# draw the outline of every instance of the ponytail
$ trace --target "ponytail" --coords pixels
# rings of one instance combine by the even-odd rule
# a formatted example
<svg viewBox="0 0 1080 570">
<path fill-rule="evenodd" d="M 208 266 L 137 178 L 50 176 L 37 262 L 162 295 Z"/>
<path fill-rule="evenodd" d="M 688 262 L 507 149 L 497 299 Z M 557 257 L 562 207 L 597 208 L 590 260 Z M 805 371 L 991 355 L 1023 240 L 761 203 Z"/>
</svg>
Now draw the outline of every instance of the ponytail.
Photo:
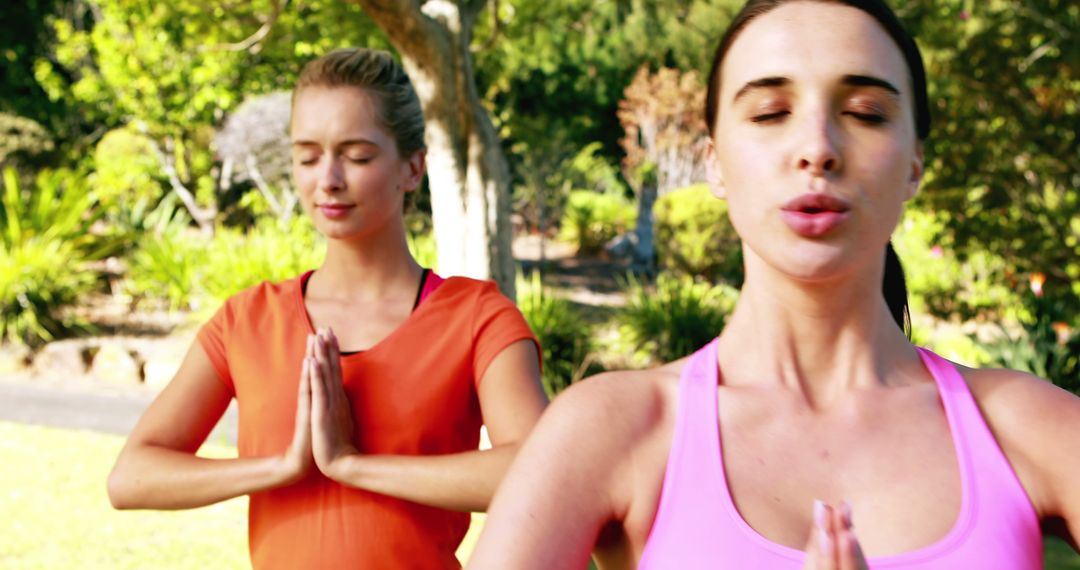
<svg viewBox="0 0 1080 570">
<path fill-rule="evenodd" d="M 911 333 L 910 313 L 907 301 L 907 291 L 903 269 L 899 258 L 890 242 L 886 247 L 885 262 L 882 291 L 890 311 L 897 324 L 910 339 Z"/>
</svg>

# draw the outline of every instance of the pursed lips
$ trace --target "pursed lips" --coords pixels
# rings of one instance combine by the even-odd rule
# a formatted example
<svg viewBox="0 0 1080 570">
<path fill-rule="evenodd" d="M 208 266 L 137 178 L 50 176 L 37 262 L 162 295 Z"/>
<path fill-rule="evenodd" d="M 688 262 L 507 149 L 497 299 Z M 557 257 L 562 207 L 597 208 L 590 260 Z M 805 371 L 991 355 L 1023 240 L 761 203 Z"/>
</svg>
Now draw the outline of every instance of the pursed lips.
<svg viewBox="0 0 1080 570">
<path fill-rule="evenodd" d="M 840 197 L 823 193 L 806 193 L 790 200 L 781 207 L 781 218 L 794 232 L 804 237 L 821 237 L 833 230 L 849 218 L 851 208 L 849 202 Z"/>
</svg>

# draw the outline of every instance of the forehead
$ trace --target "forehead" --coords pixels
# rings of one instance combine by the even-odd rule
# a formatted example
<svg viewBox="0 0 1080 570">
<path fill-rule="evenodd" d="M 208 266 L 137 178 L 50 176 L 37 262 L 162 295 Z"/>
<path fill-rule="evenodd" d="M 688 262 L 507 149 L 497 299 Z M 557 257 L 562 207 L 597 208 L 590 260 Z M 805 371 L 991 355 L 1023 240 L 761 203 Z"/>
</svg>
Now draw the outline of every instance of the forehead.
<svg viewBox="0 0 1080 570">
<path fill-rule="evenodd" d="M 386 136 L 377 114 L 377 102 L 365 89 L 357 87 L 336 87 L 308 86 L 297 92 L 293 103 L 291 122 L 291 134 L 293 139 L 330 140 L 351 138 L 359 135 L 369 139 L 377 135 Z"/>
<path fill-rule="evenodd" d="M 787 77 L 797 86 L 801 83 L 837 82 L 846 75 L 869 75 L 885 79 L 905 92 L 910 91 L 907 66 L 899 48 L 881 25 L 864 11 L 845 5 L 811 1 L 786 4 L 752 20 L 739 34 L 725 56 L 721 73 L 721 98 L 727 102 L 744 83 L 765 77 Z"/>
</svg>

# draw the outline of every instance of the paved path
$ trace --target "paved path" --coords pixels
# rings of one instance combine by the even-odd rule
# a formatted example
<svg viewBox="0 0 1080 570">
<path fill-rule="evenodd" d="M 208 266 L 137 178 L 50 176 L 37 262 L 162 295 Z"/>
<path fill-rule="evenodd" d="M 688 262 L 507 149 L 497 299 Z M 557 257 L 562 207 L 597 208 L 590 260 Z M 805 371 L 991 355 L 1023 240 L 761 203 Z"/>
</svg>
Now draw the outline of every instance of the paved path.
<svg viewBox="0 0 1080 570">
<path fill-rule="evenodd" d="M 38 385 L 24 379 L 0 378 L 0 421 L 5 421 L 50 426 L 73 429 L 82 429 L 124 435 L 128 434 L 145 409 L 154 398 L 151 392 L 111 393 L 92 392 L 62 385 Z M 225 441 L 235 445 L 236 439 L 236 411 L 234 402 L 210 436 L 208 441 L 220 442 Z"/>
</svg>

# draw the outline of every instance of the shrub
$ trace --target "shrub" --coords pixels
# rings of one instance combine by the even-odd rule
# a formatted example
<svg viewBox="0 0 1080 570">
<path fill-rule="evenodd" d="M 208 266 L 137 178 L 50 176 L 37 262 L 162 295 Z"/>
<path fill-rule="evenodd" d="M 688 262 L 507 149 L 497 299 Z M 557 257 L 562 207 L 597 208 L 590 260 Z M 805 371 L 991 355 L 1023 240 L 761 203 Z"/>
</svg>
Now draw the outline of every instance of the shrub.
<svg viewBox="0 0 1080 570">
<path fill-rule="evenodd" d="M 143 239 L 139 247 L 130 258 L 126 289 L 138 301 L 149 299 L 164 301 L 171 310 L 190 309 L 197 305 L 200 294 L 201 277 L 210 243 L 197 232 L 183 224 L 177 223 L 170 225 L 149 239 Z"/>
<path fill-rule="evenodd" d="M 244 289 L 265 281 L 281 281 L 298 275 L 321 264 L 325 254 L 325 239 L 315 230 L 311 218 L 301 215 L 284 225 L 271 218 L 263 218 L 247 232 L 228 229 L 219 231 L 207 253 L 205 270 L 202 281 L 206 294 L 206 299 L 213 308 L 219 305 L 229 297 Z"/>
<path fill-rule="evenodd" d="M 97 241 L 88 231 L 94 220 L 94 197 L 70 173 L 62 171 L 45 172 L 38 174 L 36 190 L 32 193 L 21 191 L 14 168 L 3 171 L 4 189 L 0 202 L 0 339 L 33 346 L 87 327 L 87 323 L 73 316 L 64 314 L 64 310 L 94 288 L 97 276 L 88 263 L 100 255 Z"/>
<path fill-rule="evenodd" d="M 517 304 L 541 344 L 543 363 L 542 381 L 548 396 L 553 396 L 585 375 L 588 366 L 591 347 L 590 330 L 569 301 L 554 295 L 550 290 L 543 286 L 539 272 L 532 272 L 528 279 L 518 274 L 517 283 Z"/>
<path fill-rule="evenodd" d="M 628 302 L 621 315 L 620 336 L 637 357 L 651 363 L 669 362 L 690 354 L 706 344 L 720 333 L 738 297 L 738 291 L 727 285 L 712 286 L 688 277 L 662 273 L 653 286 L 642 284 L 632 277 L 628 278 L 627 287 Z"/>
<path fill-rule="evenodd" d="M 705 184 L 701 184 L 674 191 L 662 196 L 655 205 L 654 212 L 656 223 L 656 248 L 659 266 L 669 271 L 711 281 L 721 281 L 737 287 L 741 284 L 743 272 L 741 242 L 728 218 L 726 202 L 716 198 Z"/>
<path fill-rule="evenodd" d="M 1020 330 L 1011 334 L 1005 327 L 1000 327 L 1002 335 L 999 339 L 983 346 L 990 356 L 990 364 L 1028 372 L 1048 380 L 1067 390 L 1080 394 L 1080 331 L 1073 330 L 1064 321 L 1065 316 L 1059 304 L 1039 297 L 1031 296 L 1027 300 L 1033 316 L 1022 320 Z"/>
<path fill-rule="evenodd" d="M 595 254 L 601 251 L 605 244 L 618 235 L 634 227 L 636 219 L 636 210 L 629 201 L 616 194 L 604 194 L 583 190 L 570 192 L 561 222 L 560 238 L 577 246 L 579 254 Z"/>
<path fill-rule="evenodd" d="M 1008 284 L 1009 265 L 1001 258 L 984 251 L 974 252 L 964 258 L 959 257 L 945 238 L 946 215 L 909 208 L 891 240 L 903 264 L 911 307 L 913 314 L 926 312 L 938 318 L 949 320 L 1013 320 L 1027 316 L 1018 292 Z"/>
<path fill-rule="evenodd" d="M 284 225 L 269 217 L 264 217 L 249 231 L 222 227 L 210 241 L 183 223 L 172 223 L 154 239 L 146 239 L 132 257 L 128 278 L 128 290 L 137 297 L 163 300 L 173 309 L 213 310 L 235 293 L 264 281 L 281 281 L 298 275 L 319 265 L 326 249 L 308 217 L 295 218 Z"/>
</svg>

